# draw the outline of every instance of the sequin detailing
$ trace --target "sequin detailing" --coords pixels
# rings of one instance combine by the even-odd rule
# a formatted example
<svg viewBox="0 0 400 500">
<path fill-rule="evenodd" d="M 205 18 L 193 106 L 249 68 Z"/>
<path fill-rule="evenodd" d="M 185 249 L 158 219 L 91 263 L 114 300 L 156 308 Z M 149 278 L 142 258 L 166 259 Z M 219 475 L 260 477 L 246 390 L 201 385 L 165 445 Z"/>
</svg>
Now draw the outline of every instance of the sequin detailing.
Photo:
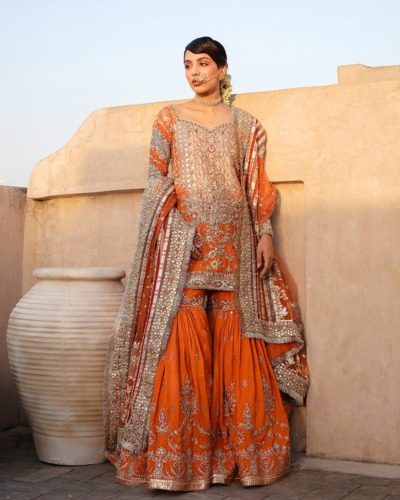
<svg viewBox="0 0 400 500">
<path fill-rule="evenodd" d="M 207 310 L 220 311 L 230 311 L 235 310 L 236 312 L 236 301 L 231 299 L 232 300 L 224 300 L 211 298 L 208 302 L 207 305 Z"/>
<path fill-rule="evenodd" d="M 238 177 L 237 152 L 233 126 L 233 122 L 226 122 L 210 129 L 191 121 L 182 119 L 172 105 L 171 108 L 174 119 L 172 130 L 173 141 L 172 145 L 171 168 L 178 197 L 178 208 L 187 221 L 196 226 L 196 239 L 202 250 L 202 257 L 200 261 L 189 260 L 186 288 L 234 290 L 234 276 L 237 271 L 237 228 L 242 201 L 242 192 Z"/>
<path fill-rule="evenodd" d="M 187 295 L 184 293 L 182 293 L 181 306 L 201 307 L 204 308 L 207 301 L 207 298 L 201 295 L 195 296 L 191 296 Z"/>
<path fill-rule="evenodd" d="M 235 285 L 236 279 L 235 274 L 227 273 L 221 273 L 215 272 L 211 273 L 205 272 L 193 272 L 187 274 L 185 285 L 186 288 L 197 289 L 224 290 L 229 291 L 235 289 Z"/>
<path fill-rule="evenodd" d="M 272 238 L 273 234 L 273 231 L 272 226 L 270 221 L 268 219 L 268 221 L 263 223 L 259 230 L 259 237 L 263 235 L 263 234 L 267 234 L 271 236 Z"/>
</svg>

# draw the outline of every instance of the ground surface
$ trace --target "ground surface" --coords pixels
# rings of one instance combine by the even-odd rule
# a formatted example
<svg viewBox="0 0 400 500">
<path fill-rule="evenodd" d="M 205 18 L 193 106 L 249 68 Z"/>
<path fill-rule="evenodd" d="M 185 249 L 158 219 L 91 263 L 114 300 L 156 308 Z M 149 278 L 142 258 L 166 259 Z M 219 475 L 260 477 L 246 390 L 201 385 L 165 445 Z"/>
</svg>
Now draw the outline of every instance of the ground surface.
<svg viewBox="0 0 400 500">
<path fill-rule="evenodd" d="M 0 500 L 48 499 L 52 500 L 67 499 L 123 499 L 166 498 L 202 500 L 267 499 L 275 500 L 284 499 L 380 499 L 384 500 L 400 499 L 400 467 L 371 464 L 365 464 L 306 458 L 302 453 L 293 455 L 291 474 L 279 483 L 269 486 L 244 488 L 237 484 L 229 486 L 216 485 L 205 491 L 199 492 L 170 492 L 126 487 L 115 484 L 113 467 L 107 463 L 83 466 L 58 466 L 42 463 L 37 458 L 30 433 L 26 428 L 17 428 L 13 430 L 0 433 Z"/>
</svg>

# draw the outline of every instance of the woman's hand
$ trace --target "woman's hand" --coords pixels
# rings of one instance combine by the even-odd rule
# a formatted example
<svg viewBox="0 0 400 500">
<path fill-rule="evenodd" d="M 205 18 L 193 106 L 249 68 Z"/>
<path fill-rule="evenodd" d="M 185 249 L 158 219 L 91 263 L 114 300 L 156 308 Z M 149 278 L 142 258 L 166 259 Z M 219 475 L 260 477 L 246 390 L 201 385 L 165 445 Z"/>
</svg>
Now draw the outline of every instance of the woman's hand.
<svg viewBox="0 0 400 500">
<path fill-rule="evenodd" d="M 191 259 L 196 260 L 201 260 L 202 256 L 201 250 L 202 252 L 202 247 L 200 242 L 196 236 L 198 235 L 195 235 L 192 246 L 190 255 Z"/>
<path fill-rule="evenodd" d="M 274 257 L 273 248 L 272 237 L 267 234 L 263 234 L 260 239 L 257 246 L 257 267 L 260 272 L 260 278 L 264 277 L 270 269 L 272 265 Z"/>
</svg>

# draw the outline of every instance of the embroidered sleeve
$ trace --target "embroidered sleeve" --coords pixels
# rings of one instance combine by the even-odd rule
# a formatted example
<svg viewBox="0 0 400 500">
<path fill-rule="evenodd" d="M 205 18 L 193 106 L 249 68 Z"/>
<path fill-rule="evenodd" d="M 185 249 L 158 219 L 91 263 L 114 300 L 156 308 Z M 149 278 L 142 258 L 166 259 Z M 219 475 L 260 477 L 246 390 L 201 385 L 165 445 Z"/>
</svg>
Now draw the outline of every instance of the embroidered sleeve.
<svg viewBox="0 0 400 500">
<path fill-rule="evenodd" d="M 171 129 L 171 116 L 167 108 L 163 108 L 158 114 L 154 122 L 152 132 L 150 147 L 149 172 L 149 176 L 156 175 L 167 175 L 170 159 Z"/>
<path fill-rule="evenodd" d="M 276 196 L 276 188 L 269 180 L 265 172 L 264 168 L 266 152 L 266 132 L 258 122 L 256 133 L 256 138 L 257 144 L 256 148 L 257 154 L 257 163 L 256 168 L 257 170 L 255 191 L 256 195 L 254 210 L 255 212 L 253 217 L 256 234 L 259 239 L 264 233 L 273 236 L 272 224 L 271 226 L 270 217 L 273 213 Z"/>
</svg>

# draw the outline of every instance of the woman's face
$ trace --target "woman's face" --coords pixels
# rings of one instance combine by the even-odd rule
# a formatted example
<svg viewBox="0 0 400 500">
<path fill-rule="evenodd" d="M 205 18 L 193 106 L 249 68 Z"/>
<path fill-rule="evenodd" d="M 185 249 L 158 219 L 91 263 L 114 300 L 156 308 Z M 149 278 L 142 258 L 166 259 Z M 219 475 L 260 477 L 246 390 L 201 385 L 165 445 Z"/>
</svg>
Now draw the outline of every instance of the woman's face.
<svg viewBox="0 0 400 500">
<path fill-rule="evenodd" d="M 226 74 L 226 66 L 219 69 L 216 63 L 207 53 L 194 54 L 188 50 L 185 53 L 184 62 L 185 72 L 187 80 L 193 91 L 197 94 L 211 93 L 219 89 L 219 77 Z"/>
</svg>

